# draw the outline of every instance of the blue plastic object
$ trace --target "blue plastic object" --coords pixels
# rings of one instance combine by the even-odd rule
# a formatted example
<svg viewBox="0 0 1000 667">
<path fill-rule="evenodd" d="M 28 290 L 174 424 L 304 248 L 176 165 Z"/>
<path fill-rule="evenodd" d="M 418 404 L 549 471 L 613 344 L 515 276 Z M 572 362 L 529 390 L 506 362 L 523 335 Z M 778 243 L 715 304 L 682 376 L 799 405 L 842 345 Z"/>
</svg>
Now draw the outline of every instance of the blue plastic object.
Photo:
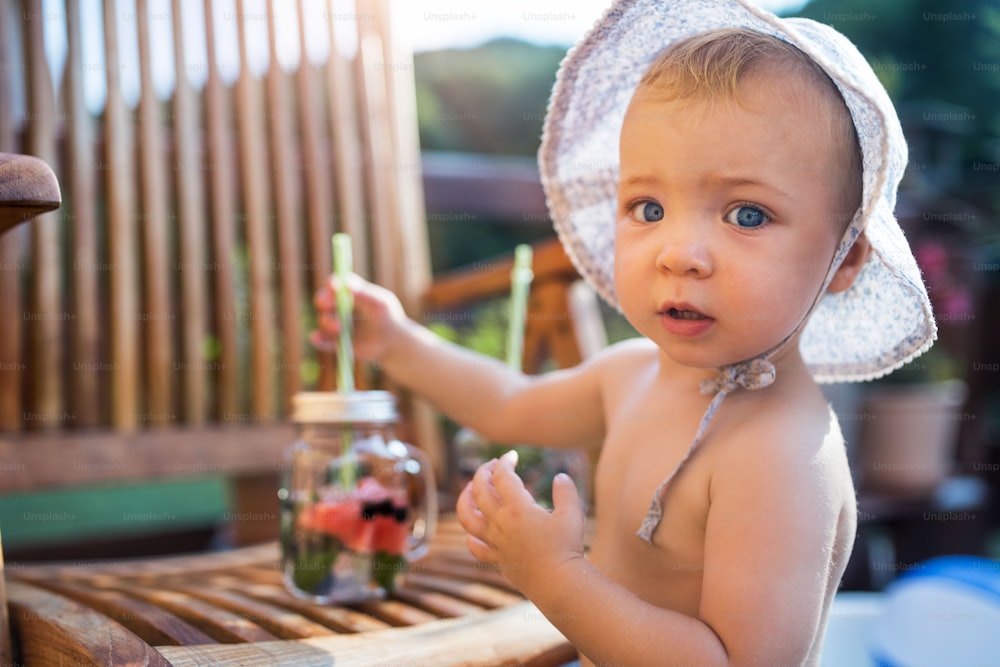
<svg viewBox="0 0 1000 667">
<path fill-rule="evenodd" d="M 873 631 L 872 657 L 880 667 L 983 667 L 987 665 L 1000 665 L 1000 562 L 975 556 L 945 556 L 916 564 L 890 584 L 885 591 L 886 606 Z"/>
</svg>

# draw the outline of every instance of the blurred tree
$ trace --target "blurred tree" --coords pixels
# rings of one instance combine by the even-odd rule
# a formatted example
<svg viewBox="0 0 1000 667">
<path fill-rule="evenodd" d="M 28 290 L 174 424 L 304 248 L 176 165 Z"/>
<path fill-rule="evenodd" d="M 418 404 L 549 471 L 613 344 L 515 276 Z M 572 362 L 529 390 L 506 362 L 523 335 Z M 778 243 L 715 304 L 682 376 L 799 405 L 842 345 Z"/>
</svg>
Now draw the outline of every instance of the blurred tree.
<svg viewBox="0 0 1000 667">
<path fill-rule="evenodd" d="M 871 62 L 898 109 L 911 146 L 911 162 L 916 170 L 930 170 L 922 185 L 953 193 L 975 194 L 996 190 L 1000 157 L 1000 4 L 993 0 L 813 0 L 797 14 L 830 24 L 851 39 Z M 982 204 L 1000 204 L 972 196 Z"/>
<path fill-rule="evenodd" d="M 423 149 L 500 154 L 536 155 L 546 105 L 558 65 L 567 49 L 561 46 L 541 46 L 514 39 L 497 39 L 471 49 L 452 49 L 415 54 L 415 71 L 420 138 Z"/>
</svg>

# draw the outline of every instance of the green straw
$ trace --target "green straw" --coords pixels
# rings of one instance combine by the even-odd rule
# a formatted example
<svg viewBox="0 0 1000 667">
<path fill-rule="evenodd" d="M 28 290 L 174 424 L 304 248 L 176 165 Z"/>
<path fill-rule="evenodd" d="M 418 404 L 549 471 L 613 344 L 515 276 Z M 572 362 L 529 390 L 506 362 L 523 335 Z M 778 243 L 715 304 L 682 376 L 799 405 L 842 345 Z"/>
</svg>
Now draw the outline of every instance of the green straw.
<svg viewBox="0 0 1000 667">
<path fill-rule="evenodd" d="M 337 364 L 338 368 L 339 391 L 347 393 L 355 391 L 353 374 L 354 364 L 352 339 L 353 297 L 347 283 L 349 274 L 353 271 L 353 262 L 351 240 L 347 233 L 335 233 L 332 238 L 332 245 L 335 275 L 337 279 L 336 306 L 340 327 Z M 340 469 L 340 479 L 342 487 L 347 490 L 353 490 L 356 484 L 356 467 L 352 448 L 353 440 L 351 429 L 345 426 L 342 436 L 344 450 L 343 463 Z"/>
<path fill-rule="evenodd" d="M 522 366 L 526 313 L 529 287 L 533 277 L 532 267 L 533 251 L 529 244 L 519 244 L 515 249 L 515 255 L 513 269 L 511 275 L 511 309 L 509 321 L 507 353 L 507 363 L 509 367 L 520 370 Z"/>
<path fill-rule="evenodd" d="M 333 234 L 332 243 L 335 275 L 337 279 L 336 306 L 340 327 L 338 350 L 338 369 L 339 389 L 343 392 L 354 392 L 352 330 L 353 296 L 347 284 L 348 276 L 353 270 L 352 249 L 349 235 L 345 233 Z"/>
</svg>

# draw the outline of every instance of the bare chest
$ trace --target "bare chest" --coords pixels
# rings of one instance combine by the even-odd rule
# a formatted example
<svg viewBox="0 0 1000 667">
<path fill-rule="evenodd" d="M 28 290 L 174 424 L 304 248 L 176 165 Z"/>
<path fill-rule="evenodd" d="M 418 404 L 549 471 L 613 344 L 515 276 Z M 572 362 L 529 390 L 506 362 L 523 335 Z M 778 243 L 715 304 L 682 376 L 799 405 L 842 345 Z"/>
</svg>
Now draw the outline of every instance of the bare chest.
<svg viewBox="0 0 1000 667">
<path fill-rule="evenodd" d="M 699 420 L 698 407 L 684 417 L 665 407 L 669 401 L 647 401 L 624 406 L 609 425 L 595 479 L 595 491 L 597 527 L 590 555 L 591 560 L 609 576 L 651 603 L 692 614 L 696 613 L 700 597 L 704 552 L 705 523 L 709 507 L 709 477 L 706 452 L 700 451 L 688 461 L 672 482 L 664 500 L 662 520 L 651 545 L 635 535 L 649 508 L 657 486 L 672 472 L 689 448 Z"/>
</svg>

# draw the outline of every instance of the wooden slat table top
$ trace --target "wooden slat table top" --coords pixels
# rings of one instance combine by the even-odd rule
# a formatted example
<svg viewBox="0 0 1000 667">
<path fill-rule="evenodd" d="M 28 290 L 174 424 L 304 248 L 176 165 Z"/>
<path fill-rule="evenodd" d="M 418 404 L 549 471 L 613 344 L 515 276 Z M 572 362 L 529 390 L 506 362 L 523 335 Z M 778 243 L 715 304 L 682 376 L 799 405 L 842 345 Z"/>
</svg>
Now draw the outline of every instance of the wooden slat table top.
<svg viewBox="0 0 1000 667">
<path fill-rule="evenodd" d="M 464 535 L 454 519 L 442 522 L 429 554 L 412 566 L 391 597 L 348 606 L 311 604 L 286 592 L 278 566 L 279 551 L 276 543 L 203 555 L 86 563 L 7 564 L 6 575 L 15 645 L 21 649 L 20 661 L 26 665 L 69 664 L 230 665 L 363 665 L 376 663 L 416 665 L 560 665 L 575 656 L 563 637 L 493 569 L 476 562 L 463 547 Z"/>
</svg>

